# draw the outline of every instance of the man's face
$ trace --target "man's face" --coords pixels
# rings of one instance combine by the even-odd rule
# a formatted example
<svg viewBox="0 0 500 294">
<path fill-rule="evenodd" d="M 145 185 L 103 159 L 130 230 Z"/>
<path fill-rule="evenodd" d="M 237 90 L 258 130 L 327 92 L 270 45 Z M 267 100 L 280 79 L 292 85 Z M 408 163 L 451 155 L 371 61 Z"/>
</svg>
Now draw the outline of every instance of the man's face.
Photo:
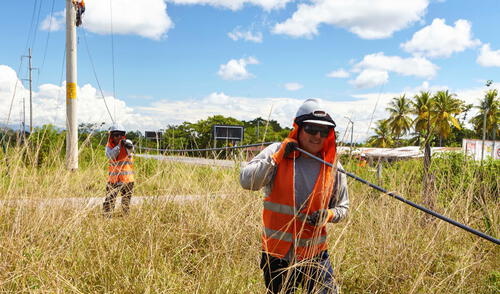
<svg viewBox="0 0 500 294">
<path fill-rule="evenodd" d="M 323 147 L 323 144 L 326 139 L 330 130 L 331 129 L 327 126 L 316 124 L 309 123 L 305 123 L 300 129 L 299 135 L 298 137 L 299 147 L 310 153 L 315 154 L 319 153 Z"/>
<path fill-rule="evenodd" d="M 111 133 L 111 138 L 114 144 L 117 145 L 122 137 L 122 134 L 118 132 L 113 132 L 115 133 Z"/>
</svg>

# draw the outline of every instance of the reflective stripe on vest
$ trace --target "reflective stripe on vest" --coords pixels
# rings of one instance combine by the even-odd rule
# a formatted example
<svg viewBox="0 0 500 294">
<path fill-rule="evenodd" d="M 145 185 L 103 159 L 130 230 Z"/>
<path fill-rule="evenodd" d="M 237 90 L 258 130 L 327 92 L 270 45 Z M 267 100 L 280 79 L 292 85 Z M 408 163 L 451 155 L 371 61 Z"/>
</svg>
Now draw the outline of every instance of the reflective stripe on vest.
<svg viewBox="0 0 500 294">
<path fill-rule="evenodd" d="M 264 235 L 268 238 L 270 238 L 279 240 L 287 242 L 292 242 L 294 241 L 293 236 L 293 234 L 285 232 L 273 230 L 268 228 L 264 228 Z M 319 245 L 326 242 L 326 235 L 321 235 L 321 236 L 309 238 L 303 238 L 295 240 L 298 247 L 308 247 L 316 245 Z"/>
<path fill-rule="evenodd" d="M 131 165 L 134 163 L 130 161 L 116 161 L 114 162 L 110 162 L 110 165 L 113 166 Z"/>
<path fill-rule="evenodd" d="M 110 172 L 109 174 L 110 176 L 125 175 L 132 175 L 135 173 L 132 171 L 124 171 L 120 172 Z"/>
</svg>

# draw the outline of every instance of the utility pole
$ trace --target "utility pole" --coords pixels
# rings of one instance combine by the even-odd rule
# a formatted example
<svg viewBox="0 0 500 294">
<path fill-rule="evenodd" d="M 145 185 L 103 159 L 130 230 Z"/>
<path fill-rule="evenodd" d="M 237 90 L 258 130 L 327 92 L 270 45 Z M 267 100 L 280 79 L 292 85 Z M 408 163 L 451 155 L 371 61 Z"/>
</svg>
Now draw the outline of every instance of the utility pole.
<svg viewBox="0 0 500 294">
<path fill-rule="evenodd" d="M 67 125 L 66 148 L 66 165 L 67 169 L 72 170 L 78 169 L 78 133 L 76 112 L 77 102 L 77 58 L 76 35 L 76 11 L 72 0 L 66 0 L 66 111 L 67 117 L 66 121 Z"/>
<path fill-rule="evenodd" d="M 350 122 L 351 126 L 351 133 L 350 146 L 351 144 L 350 154 L 352 154 L 353 148 L 353 131 L 354 123 L 349 117 L 345 116 L 343 117 L 345 118 Z"/>
<path fill-rule="evenodd" d="M 482 167 L 484 152 L 485 145 L 486 129 L 486 125 L 487 115 L 489 111 L 489 108 L 486 108 L 484 113 L 483 120 L 483 126 L 482 143 L 481 160 L 481 165 Z"/>
<path fill-rule="evenodd" d="M 30 134 L 32 133 L 33 127 L 33 117 L 32 96 L 32 70 L 34 69 L 32 66 L 32 50 L 30 47 L 27 56 L 21 56 L 24 58 L 28 58 L 28 73 L 29 89 L 30 97 L 29 101 L 30 107 Z M 23 100 L 23 113 L 25 113 L 25 112 L 24 97 Z M 24 128 L 24 120 L 23 121 L 23 126 Z M 23 128 L 23 133 L 25 131 Z M 24 118 L 24 114 L 23 117 Z"/>
<path fill-rule="evenodd" d="M 485 108 L 483 118 L 483 128 L 482 141 L 481 160 L 481 168 L 483 164 L 483 162 L 484 151 L 485 145 L 486 129 L 487 115 L 489 111 L 489 107 L 487 107 L 486 102 L 486 96 L 484 101 L 485 105 L 483 105 Z M 486 87 L 490 88 L 489 87 L 493 82 L 492 80 L 488 80 L 486 83 Z"/>
</svg>

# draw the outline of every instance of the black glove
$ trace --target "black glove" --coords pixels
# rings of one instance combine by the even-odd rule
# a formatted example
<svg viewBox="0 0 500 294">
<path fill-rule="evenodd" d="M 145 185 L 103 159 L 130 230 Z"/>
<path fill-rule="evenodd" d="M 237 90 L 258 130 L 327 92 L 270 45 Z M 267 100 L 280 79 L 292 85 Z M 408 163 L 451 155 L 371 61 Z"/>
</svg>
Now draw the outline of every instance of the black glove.
<svg viewBox="0 0 500 294">
<path fill-rule="evenodd" d="M 306 222 L 311 225 L 314 226 L 322 226 L 324 225 L 333 218 L 333 211 L 330 209 L 326 211 L 317 211 L 307 216 Z"/>
<path fill-rule="evenodd" d="M 275 163 L 278 164 L 292 152 L 293 152 L 298 145 L 297 141 L 294 139 L 289 138 L 285 138 L 280 147 L 278 151 L 272 155 L 272 157 Z"/>
<path fill-rule="evenodd" d="M 293 141 L 289 142 L 288 142 L 285 148 L 284 157 L 286 158 L 291 152 L 295 151 L 298 146 L 298 143 Z"/>
</svg>

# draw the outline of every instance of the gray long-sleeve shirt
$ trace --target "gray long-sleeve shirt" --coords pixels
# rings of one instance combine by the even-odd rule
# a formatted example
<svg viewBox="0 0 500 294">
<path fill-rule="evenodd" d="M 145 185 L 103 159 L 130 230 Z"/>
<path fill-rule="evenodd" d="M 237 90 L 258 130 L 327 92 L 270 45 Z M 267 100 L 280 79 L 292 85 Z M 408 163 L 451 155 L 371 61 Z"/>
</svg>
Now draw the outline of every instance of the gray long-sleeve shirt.
<svg viewBox="0 0 500 294">
<path fill-rule="evenodd" d="M 122 147 L 121 144 L 117 144 L 114 148 L 111 148 L 106 145 L 105 150 L 106 157 L 111 160 L 115 160 L 118 156 Z M 133 153 L 133 149 L 126 149 L 127 153 L 129 156 Z"/>
<path fill-rule="evenodd" d="M 240 184 L 244 189 L 257 190 L 264 188 L 264 192 L 267 197 L 271 193 L 277 166 L 271 156 L 280 149 L 281 143 L 274 143 L 266 148 L 250 161 L 240 172 Z M 295 161 L 295 201 L 297 209 L 300 209 L 307 199 L 314 187 L 322 163 L 312 158 L 304 156 L 300 156 Z M 349 204 L 347 184 L 347 177 L 343 174 L 337 172 L 335 182 L 329 207 L 334 210 L 334 217 L 332 222 L 338 222 L 345 218 L 348 214 Z M 342 168 L 342 166 L 338 161 L 337 167 Z"/>
</svg>

